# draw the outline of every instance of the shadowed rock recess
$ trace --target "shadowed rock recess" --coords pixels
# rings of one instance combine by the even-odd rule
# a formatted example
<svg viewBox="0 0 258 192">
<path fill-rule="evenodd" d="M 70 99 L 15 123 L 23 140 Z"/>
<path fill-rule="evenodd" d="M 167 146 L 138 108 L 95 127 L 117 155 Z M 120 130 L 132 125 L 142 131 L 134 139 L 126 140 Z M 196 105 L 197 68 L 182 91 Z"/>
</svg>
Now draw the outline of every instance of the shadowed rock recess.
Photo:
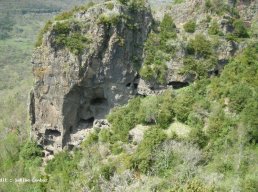
<svg viewBox="0 0 258 192">
<path fill-rule="evenodd" d="M 125 104 L 133 95 L 137 94 L 137 84 L 139 77 L 137 72 L 142 62 L 143 46 L 152 25 L 152 16 L 149 7 L 144 7 L 137 9 L 133 9 L 127 6 L 116 4 L 112 7 L 106 5 L 108 4 L 99 4 L 92 7 L 87 10 L 82 10 L 75 13 L 71 18 L 52 22 L 48 30 L 43 36 L 42 45 L 35 50 L 32 61 L 35 79 L 35 84 L 30 96 L 30 112 L 32 127 L 31 136 L 51 154 L 61 150 L 66 147 L 71 148 L 79 144 L 83 139 L 88 130 L 93 127 L 93 124 L 106 126 L 105 115 L 115 106 Z"/>
</svg>

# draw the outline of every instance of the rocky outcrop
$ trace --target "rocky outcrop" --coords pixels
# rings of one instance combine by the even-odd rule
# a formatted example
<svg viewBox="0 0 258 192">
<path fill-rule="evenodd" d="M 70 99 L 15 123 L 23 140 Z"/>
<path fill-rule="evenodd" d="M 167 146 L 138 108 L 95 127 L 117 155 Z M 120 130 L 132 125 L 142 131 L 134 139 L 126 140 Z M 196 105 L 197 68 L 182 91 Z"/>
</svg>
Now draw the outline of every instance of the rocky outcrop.
<svg viewBox="0 0 258 192">
<path fill-rule="evenodd" d="M 137 80 L 139 77 L 137 74 L 137 65 L 141 64 L 143 49 L 143 45 L 152 24 L 152 16 L 149 7 L 143 7 L 135 9 L 116 3 L 111 6 L 110 3 L 95 5 L 86 11 L 84 10 L 74 13 L 73 17 L 67 20 L 59 21 L 55 21 L 44 36 L 42 45 L 35 50 L 32 61 L 35 79 L 35 84 L 30 96 L 30 112 L 32 127 L 31 136 L 50 153 L 54 153 L 61 150 L 65 147 L 69 148 L 79 144 L 84 138 L 88 130 L 94 125 L 100 127 L 106 127 L 110 125 L 104 120 L 107 113 L 115 106 L 124 104 L 133 96 L 137 93 Z M 69 38 L 74 32 L 78 37 L 76 41 L 82 37 L 89 39 L 82 42 L 83 48 L 80 52 L 73 51 L 73 42 L 58 44 L 63 37 L 58 34 L 56 25 L 67 24 L 69 32 L 65 38 Z M 61 30 L 67 30 L 62 27 Z"/>
<path fill-rule="evenodd" d="M 231 58 L 238 54 L 245 46 L 246 42 L 243 38 L 241 41 L 236 41 L 228 38 L 234 31 L 233 23 L 235 15 L 222 7 L 226 7 L 226 2 L 218 1 L 214 1 L 214 2 L 209 9 L 204 0 L 192 0 L 190 1 L 184 1 L 181 3 L 171 4 L 163 11 L 155 10 L 154 15 L 155 19 L 159 21 L 163 19 L 164 14 L 168 14 L 172 17 L 177 29 L 177 37 L 168 41 L 168 43 L 174 50 L 172 58 L 166 62 L 167 67 L 166 76 L 166 82 L 163 86 L 169 87 L 171 86 L 175 89 L 184 87 L 196 80 L 196 75 L 189 73 L 181 73 L 184 69 L 184 60 L 188 55 L 187 50 L 187 46 L 190 40 L 195 38 L 196 35 L 203 34 L 210 43 L 210 47 L 212 47 L 214 57 L 217 61 L 217 64 L 206 71 L 208 75 L 219 75 L 221 71 Z M 245 22 L 247 28 L 251 27 L 250 23 L 254 20 L 257 15 L 257 0 L 239 1 L 229 0 L 227 2 L 229 7 L 234 7 L 239 14 L 240 18 Z M 195 21 L 196 27 L 195 31 L 190 33 L 185 31 L 184 26 L 189 21 Z M 208 32 L 213 22 L 216 22 L 220 33 L 215 35 Z M 144 89 L 149 91 L 143 91 L 152 94 L 151 86 L 146 85 Z M 221 9 L 221 12 L 217 11 Z"/>
</svg>

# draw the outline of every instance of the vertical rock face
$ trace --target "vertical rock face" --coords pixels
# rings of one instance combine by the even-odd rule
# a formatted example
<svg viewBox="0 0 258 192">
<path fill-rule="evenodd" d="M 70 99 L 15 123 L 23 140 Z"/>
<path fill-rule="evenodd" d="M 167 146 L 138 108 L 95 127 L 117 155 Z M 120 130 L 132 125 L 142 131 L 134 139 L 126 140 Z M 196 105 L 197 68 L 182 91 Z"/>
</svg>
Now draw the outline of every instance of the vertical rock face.
<svg viewBox="0 0 258 192">
<path fill-rule="evenodd" d="M 94 122 L 105 118 L 105 116 L 110 110 L 114 106 L 126 103 L 137 91 L 137 69 L 141 64 L 143 49 L 143 45 L 152 24 L 152 16 L 149 8 L 144 7 L 136 9 L 121 5 L 107 6 L 107 4 L 96 5 L 87 10 L 76 12 L 71 19 L 55 22 L 52 25 L 44 36 L 42 45 L 35 50 L 32 61 L 34 74 L 36 81 L 33 89 L 30 95 L 30 114 L 32 126 L 31 136 L 50 153 L 61 150 L 65 147 L 72 147 L 78 144 L 82 140 L 87 129 L 92 127 Z M 74 34 L 78 35 L 76 41 L 82 37 L 87 38 L 87 41 L 82 41 L 82 49 L 74 51 L 72 41 L 69 41 Z M 65 36 L 56 30 L 59 24 L 66 24 L 69 28 Z"/>
</svg>

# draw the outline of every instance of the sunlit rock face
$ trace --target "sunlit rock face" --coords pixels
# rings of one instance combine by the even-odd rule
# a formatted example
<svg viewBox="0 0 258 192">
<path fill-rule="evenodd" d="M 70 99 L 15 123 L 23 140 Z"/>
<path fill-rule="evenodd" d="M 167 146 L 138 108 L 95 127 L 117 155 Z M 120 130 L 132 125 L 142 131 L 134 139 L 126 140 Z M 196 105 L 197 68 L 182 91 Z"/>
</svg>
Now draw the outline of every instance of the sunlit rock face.
<svg viewBox="0 0 258 192">
<path fill-rule="evenodd" d="M 89 40 L 83 44 L 83 49 L 80 53 L 72 51 L 69 47 L 57 45 L 58 35 L 54 30 L 57 22 L 54 22 L 48 31 L 44 36 L 42 45 L 35 50 L 32 61 L 35 80 L 35 84 L 30 95 L 30 112 L 32 127 L 31 136 L 50 153 L 54 153 L 61 150 L 66 147 L 71 148 L 79 144 L 84 138 L 89 129 L 95 125 L 108 126 L 108 123 L 103 120 L 108 112 L 115 106 L 124 104 L 137 93 L 137 84 L 139 77 L 137 72 L 142 62 L 142 58 L 144 43 L 150 30 L 152 23 L 152 16 L 149 7 L 133 10 L 126 6 L 115 4 L 113 8 L 107 8 L 106 4 L 100 4 L 92 7 L 85 11 L 80 11 L 75 13 L 71 21 L 59 21 L 59 23 L 69 22 L 70 36 L 74 31 L 81 36 L 85 37 Z M 110 17 L 115 19 L 111 21 L 105 22 L 102 17 Z"/>
</svg>

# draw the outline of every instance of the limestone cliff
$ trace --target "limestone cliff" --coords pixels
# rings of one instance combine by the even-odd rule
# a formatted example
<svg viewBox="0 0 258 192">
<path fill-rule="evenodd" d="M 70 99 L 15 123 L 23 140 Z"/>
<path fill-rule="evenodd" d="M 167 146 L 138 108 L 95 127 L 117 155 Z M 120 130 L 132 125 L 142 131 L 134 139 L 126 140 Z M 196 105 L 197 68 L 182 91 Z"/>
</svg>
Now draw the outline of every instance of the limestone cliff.
<svg viewBox="0 0 258 192">
<path fill-rule="evenodd" d="M 50 153 L 54 153 L 61 150 L 65 147 L 69 148 L 79 144 L 83 139 L 88 129 L 93 127 L 93 124 L 100 126 L 107 124 L 103 119 L 110 109 L 117 105 L 121 105 L 127 102 L 129 98 L 136 94 L 138 75 L 137 70 L 141 63 L 144 43 L 146 39 L 152 23 L 152 15 L 148 6 L 137 7 L 137 9 L 114 2 L 95 5 L 86 10 L 80 9 L 72 14 L 71 18 L 66 18 L 56 21 L 50 23 L 47 31 L 43 36 L 42 45 L 35 50 L 32 61 L 35 80 L 35 84 L 30 96 L 30 112 L 32 127 L 31 136 Z"/>
</svg>

